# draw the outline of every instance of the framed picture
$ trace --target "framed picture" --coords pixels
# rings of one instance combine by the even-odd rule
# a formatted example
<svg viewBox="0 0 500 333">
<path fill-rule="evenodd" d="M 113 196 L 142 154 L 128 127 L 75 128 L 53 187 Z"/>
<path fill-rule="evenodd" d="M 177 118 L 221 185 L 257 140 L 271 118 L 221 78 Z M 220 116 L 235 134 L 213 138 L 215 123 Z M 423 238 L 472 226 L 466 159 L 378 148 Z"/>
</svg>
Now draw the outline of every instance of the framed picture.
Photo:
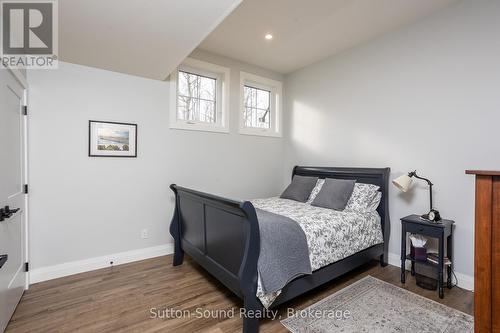
<svg viewBox="0 0 500 333">
<path fill-rule="evenodd" d="M 89 123 L 89 157 L 137 157 L 137 124 L 122 123 L 90 120 Z"/>
</svg>

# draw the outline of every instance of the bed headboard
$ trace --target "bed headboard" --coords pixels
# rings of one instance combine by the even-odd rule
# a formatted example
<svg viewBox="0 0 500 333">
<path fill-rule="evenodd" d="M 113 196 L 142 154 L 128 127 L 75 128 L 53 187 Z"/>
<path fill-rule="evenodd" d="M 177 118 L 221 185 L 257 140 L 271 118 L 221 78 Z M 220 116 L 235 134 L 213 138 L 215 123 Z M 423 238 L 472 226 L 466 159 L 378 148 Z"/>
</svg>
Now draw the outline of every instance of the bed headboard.
<svg viewBox="0 0 500 333">
<path fill-rule="evenodd" d="M 360 183 L 373 184 L 379 186 L 382 194 L 382 198 L 377 210 L 381 218 L 381 223 L 384 239 L 384 247 L 388 247 L 390 232 L 390 224 L 388 198 L 388 186 L 389 182 L 390 168 L 360 168 L 338 167 L 319 167 L 295 166 L 293 170 L 292 179 L 294 175 L 306 176 L 310 176 L 322 178 L 353 179 Z"/>
</svg>

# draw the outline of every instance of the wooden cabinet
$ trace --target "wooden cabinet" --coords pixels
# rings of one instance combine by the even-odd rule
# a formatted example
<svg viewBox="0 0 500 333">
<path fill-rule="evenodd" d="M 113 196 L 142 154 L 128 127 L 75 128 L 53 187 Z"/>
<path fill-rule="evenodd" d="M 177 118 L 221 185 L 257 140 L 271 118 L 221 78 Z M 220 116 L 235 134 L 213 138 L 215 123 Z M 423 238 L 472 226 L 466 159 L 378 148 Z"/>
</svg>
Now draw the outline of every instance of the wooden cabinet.
<svg viewBox="0 0 500 333">
<path fill-rule="evenodd" d="M 475 175 L 476 179 L 475 210 L 475 222 L 474 291 L 474 306 L 475 332 L 500 332 L 500 171 L 467 170 L 466 173 Z"/>
</svg>

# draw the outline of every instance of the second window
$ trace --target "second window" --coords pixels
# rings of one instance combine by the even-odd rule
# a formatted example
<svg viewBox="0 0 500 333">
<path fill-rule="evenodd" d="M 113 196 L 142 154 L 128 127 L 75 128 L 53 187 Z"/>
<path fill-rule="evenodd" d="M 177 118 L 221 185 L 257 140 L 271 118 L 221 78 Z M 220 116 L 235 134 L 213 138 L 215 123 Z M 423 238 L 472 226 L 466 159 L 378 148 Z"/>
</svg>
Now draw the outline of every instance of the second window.
<svg viewBox="0 0 500 333">
<path fill-rule="evenodd" d="M 240 133 L 252 135 L 273 136 L 281 136 L 281 104 L 282 86 L 281 82 L 243 72 L 240 75 L 241 102 L 240 121 Z"/>
</svg>

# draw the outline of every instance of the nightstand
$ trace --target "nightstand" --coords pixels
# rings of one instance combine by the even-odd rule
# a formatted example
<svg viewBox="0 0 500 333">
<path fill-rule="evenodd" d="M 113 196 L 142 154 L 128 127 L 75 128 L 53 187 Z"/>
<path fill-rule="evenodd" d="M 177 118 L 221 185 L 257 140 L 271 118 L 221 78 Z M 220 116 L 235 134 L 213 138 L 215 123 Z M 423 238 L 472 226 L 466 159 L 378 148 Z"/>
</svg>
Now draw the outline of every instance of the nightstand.
<svg viewBox="0 0 500 333">
<path fill-rule="evenodd" d="M 430 222 L 422 219 L 417 215 L 411 215 L 401 219 L 402 234 L 401 247 L 401 282 L 405 284 L 405 268 L 406 260 L 411 260 L 411 274 L 415 276 L 415 262 L 417 262 L 437 268 L 438 274 L 438 290 L 440 299 L 444 297 L 443 281 L 444 261 L 445 254 L 444 247 L 444 240 L 447 239 L 447 248 L 446 253 L 452 265 L 447 266 L 447 287 L 452 288 L 451 274 L 453 262 L 453 251 L 452 247 L 453 237 L 452 238 L 454 221 L 444 219 L 436 223 Z M 419 261 L 406 254 L 406 247 L 407 249 L 406 239 L 407 233 L 419 234 L 425 236 L 439 239 L 438 251 L 439 263 L 435 264 L 429 261 Z"/>
</svg>

